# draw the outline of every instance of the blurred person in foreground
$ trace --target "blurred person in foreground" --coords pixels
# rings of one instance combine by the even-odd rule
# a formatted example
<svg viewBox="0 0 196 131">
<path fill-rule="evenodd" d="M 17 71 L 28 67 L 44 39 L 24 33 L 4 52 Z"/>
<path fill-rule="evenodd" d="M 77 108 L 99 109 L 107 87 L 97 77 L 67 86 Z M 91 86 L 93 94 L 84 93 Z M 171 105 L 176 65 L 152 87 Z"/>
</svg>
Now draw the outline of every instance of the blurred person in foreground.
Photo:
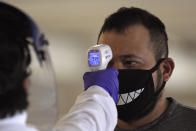
<svg viewBox="0 0 196 131">
<path fill-rule="evenodd" d="M 123 7 L 106 18 L 98 37 L 98 44 L 107 44 L 112 48 L 113 58 L 107 67 L 114 67 L 118 69 L 119 73 L 118 77 L 119 81 L 119 97 L 117 105 L 118 117 L 118 123 L 115 131 L 196 131 L 196 109 L 182 105 L 170 97 L 166 98 L 164 87 L 171 76 L 175 65 L 173 59 L 169 57 L 168 44 L 168 39 L 165 27 L 159 18 L 143 9 L 133 7 L 129 8 Z"/>
<path fill-rule="evenodd" d="M 39 130 L 26 124 L 27 115 L 26 110 L 28 106 L 28 77 L 30 77 L 30 73 L 29 68 L 31 64 L 31 52 L 36 54 L 41 67 L 50 62 L 46 62 L 49 58 L 49 53 L 47 49 L 48 43 L 44 38 L 44 34 L 40 33 L 38 28 L 31 18 L 24 13 L 18 9 L 10 5 L 0 2 L 0 131 L 37 131 Z M 114 67 L 109 69 L 95 72 L 88 72 L 84 74 L 84 87 L 85 91 L 79 95 L 75 103 L 71 109 L 68 114 L 63 117 L 52 130 L 53 131 L 112 131 L 117 123 L 117 113 L 115 105 L 115 102 L 117 102 L 118 90 L 118 80 L 117 78 L 118 72 Z M 30 51 L 29 45 L 33 47 L 34 51 Z"/>
</svg>

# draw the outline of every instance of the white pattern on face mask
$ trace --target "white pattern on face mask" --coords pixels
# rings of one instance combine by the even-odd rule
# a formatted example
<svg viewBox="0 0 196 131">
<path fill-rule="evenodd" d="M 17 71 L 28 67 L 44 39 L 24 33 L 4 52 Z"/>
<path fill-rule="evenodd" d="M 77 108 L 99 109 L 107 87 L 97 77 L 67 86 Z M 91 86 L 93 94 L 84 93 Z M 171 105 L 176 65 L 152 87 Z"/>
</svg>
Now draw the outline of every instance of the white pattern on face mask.
<svg viewBox="0 0 196 131">
<path fill-rule="evenodd" d="M 141 96 L 139 95 L 143 92 L 144 88 L 131 92 L 122 94 L 119 94 L 119 95 L 118 99 L 119 97 L 117 105 L 122 105 L 127 104 L 131 102 L 137 98 L 139 97 L 137 96 Z"/>
</svg>

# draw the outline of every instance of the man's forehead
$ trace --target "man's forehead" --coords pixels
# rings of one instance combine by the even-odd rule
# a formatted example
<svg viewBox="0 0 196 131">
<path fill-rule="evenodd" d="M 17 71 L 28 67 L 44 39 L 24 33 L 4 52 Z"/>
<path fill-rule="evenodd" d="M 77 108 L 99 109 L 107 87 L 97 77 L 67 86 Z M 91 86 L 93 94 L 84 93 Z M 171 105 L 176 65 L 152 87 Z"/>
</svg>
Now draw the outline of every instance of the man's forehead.
<svg viewBox="0 0 196 131">
<path fill-rule="evenodd" d="M 136 26 L 131 26 L 127 28 L 127 29 L 122 32 L 117 32 L 116 30 L 106 31 L 102 33 L 101 34 L 98 41 L 98 44 L 102 43 L 106 43 L 110 45 L 123 46 L 131 46 L 136 44 L 138 46 L 147 46 L 149 44 L 150 40 L 150 36 L 149 32 L 144 26 L 140 25 L 134 25 Z"/>
<path fill-rule="evenodd" d="M 98 44 L 105 44 L 109 45 L 112 49 L 114 57 L 141 58 L 148 56 L 150 55 L 148 54 L 153 52 L 149 49 L 149 47 L 150 39 L 148 30 L 144 27 L 140 25 L 135 25 L 137 26 L 129 27 L 124 33 L 120 33 L 113 30 L 111 31 L 107 31 L 101 34 L 99 40 L 98 39 Z"/>
</svg>

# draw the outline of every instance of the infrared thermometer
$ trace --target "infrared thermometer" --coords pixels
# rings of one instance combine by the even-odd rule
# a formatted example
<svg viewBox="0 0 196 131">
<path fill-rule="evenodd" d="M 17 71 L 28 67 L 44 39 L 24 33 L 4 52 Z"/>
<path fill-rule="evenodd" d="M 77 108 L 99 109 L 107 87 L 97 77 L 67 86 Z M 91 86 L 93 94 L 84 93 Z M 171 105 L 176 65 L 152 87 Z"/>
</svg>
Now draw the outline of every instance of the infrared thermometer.
<svg viewBox="0 0 196 131">
<path fill-rule="evenodd" d="M 100 45 L 96 45 L 89 48 L 88 51 L 88 65 L 91 71 L 103 70 L 106 69 L 108 64 L 112 58 L 113 57 L 112 52 L 112 51 L 109 45 L 101 44 Z"/>
</svg>

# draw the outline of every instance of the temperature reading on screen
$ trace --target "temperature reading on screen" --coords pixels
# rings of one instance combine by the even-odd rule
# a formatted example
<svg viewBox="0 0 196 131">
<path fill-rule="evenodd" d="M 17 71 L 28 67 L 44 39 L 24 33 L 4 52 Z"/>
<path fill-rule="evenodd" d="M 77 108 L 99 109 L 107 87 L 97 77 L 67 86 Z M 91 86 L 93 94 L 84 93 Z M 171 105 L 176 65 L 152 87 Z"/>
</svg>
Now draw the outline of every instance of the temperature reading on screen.
<svg viewBox="0 0 196 131">
<path fill-rule="evenodd" d="M 100 52 L 89 52 L 88 56 L 89 54 L 89 59 L 88 62 L 89 60 L 89 65 L 92 66 L 96 66 L 100 65 Z"/>
</svg>

